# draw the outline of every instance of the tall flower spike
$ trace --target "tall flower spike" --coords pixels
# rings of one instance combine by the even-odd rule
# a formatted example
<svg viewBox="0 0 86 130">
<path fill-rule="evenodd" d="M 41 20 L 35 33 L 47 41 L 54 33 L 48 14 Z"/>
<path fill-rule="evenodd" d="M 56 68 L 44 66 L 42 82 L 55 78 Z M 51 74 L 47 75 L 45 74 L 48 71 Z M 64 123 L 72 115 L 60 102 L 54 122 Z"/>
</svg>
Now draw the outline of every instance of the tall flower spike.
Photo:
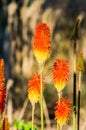
<svg viewBox="0 0 86 130">
<path fill-rule="evenodd" d="M 58 92 L 61 92 L 65 86 L 69 76 L 69 68 L 68 61 L 64 59 L 57 59 L 54 65 L 53 74 L 53 78 L 54 84 Z"/>
<path fill-rule="evenodd" d="M 57 104 L 55 108 L 55 118 L 60 125 L 62 126 L 66 124 L 69 119 L 69 117 L 71 109 L 70 100 L 69 99 L 61 98 L 59 102 L 57 102 Z"/>
<path fill-rule="evenodd" d="M 4 86 L 4 80 L 5 82 L 4 73 L 4 60 L 2 59 L 0 59 L 0 114 L 1 116 L 3 112 L 5 107 L 6 94 L 6 90 Z"/>
<path fill-rule="evenodd" d="M 5 81 L 4 74 L 4 60 L 2 59 L 0 59 L 0 82 L 4 82 Z"/>
<path fill-rule="evenodd" d="M 49 56 L 50 54 L 50 31 L 49 27 L 45 24 L 41 22 L 37 25 L 34 37 L 34 41 L 33 46 L 34 54 L 36 58 L 39 63 L 44 63 Z"/>
<path fill-rule="evenodd" d="M 4 119 L 2 123 L 2 129 L 0 130 L 9 130 L 9 126 L 8 119 L 7 117 L 4 117 Z"/>
<path fill-rule="evenodd" d="M 0 82 L 0 114 L 1 116 L 3 112 L 5 107 L 6 94 L 6 90 L 3 83 L 1 84 Z"/>
<path fill-rule="evenodd" d="M 34 104 L 37 103 L 40 99 L 40 77 L 38 73 L 37 72 L 35 73 L 34 74 L 31 80 L 29 80 L 28 85 L 28 95 L 29 99 L 33 105 Z"/>
</svg>

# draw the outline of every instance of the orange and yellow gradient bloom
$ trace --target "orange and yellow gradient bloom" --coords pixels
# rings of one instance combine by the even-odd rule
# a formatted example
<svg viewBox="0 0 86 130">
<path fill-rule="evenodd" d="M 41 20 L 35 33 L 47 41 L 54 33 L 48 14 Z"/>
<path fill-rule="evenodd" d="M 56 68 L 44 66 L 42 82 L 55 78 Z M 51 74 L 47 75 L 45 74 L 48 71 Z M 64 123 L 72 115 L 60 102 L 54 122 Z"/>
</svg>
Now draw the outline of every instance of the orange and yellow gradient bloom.
<svg viewBox="0 0 86 130">
<path fill-rule="evenodd" d="M 5 107 L 6 94 L 6 90 L 3 83 L 1 84 L 0 82 L 0 114 L 1 116 L 3 112 Z"/>
<path fill-rule="evenodd" d="M 5 79 L 4 76 L 4 60 L 2 59 L 0 59 L 0 115 L 2 115 L 5 107 L 6 94 L 6 90 L 4 86 Z"/>
<path fill-rule="evenodd" d="M 2 126 L 1 130 L 9 130 L 9 128 L 8 117 L 4 117 L 2 124 Z"/>
<path fill-rule="evenodd" d="M 53 78 L 54 84 L 58 92 L 61 92 L 64 88 L 66 85 L 69 75 L 69 68 L 68 61 L 64 59 L 57 59 L 54 65 L 53 74 Z"/>
<path fill-rule="evenodd" d="M 57 102 L 57 104 L 55 108 L 55 118 L 59 124 L 59 125 L 63 126 L 64 125 L 68 122 L 70 114 L 71 109 L 70 100 L 69 99 L 61 98 L 59 102 Z"/>
<path fill-rule="evenodd" d="M 41 22 L 37 25 L 36 30 L 34 35 L 34 39 L 33 48 L 34 54 L 39 64 L 40 63 L 44 63 L 46 61 L 50 54 L 50 30 L 48 26 L 44 23 Z"/>
<path fill-rule="evenodd" d="M 40 77 L 38 73 L 36 72 L 35 72 L 31 80 L 29 80 L 28 85 L 28 96 L 31 103 L 33 104 L 37 103 L 40 99 Z"/>
<path fill-rule="evenodd" d="M 5 81 L 4 74 L 4 60 L 2 59 L 0 59 L 0 83 Z"/>
</svg>

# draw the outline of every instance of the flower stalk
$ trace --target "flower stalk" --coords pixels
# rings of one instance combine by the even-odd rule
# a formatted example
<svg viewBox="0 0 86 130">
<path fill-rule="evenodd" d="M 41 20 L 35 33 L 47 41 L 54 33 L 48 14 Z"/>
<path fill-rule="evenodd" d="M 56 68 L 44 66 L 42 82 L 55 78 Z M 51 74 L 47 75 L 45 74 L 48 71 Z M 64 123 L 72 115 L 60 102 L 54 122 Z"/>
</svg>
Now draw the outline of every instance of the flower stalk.
<svg viewBox="0 0 86 130">
<path fill-rule="evenodd" d="M 78 111 L 77 115 L 78 113 L 77 117 L 78 115 L 77 122 L 77 130 L 81 129 L 80 128 L 80 104 L 81 90 L 81 85 L 82 73 L 84 70 L 84 64 L 83 55 L 81 51 L 78 59 L 78 63 L 76 68 L 79 73 L 78 76 L 79 76 L 78 83 Z"/>
<path fill-rule="evenodd" d="M 43 64 L 40 64 L 39 66 L 40 78 L 40 104 L 41 116 L 41 130 L 44 130 L 44 123 L 43 110 Z"/>
<path fill-rule="evenodd" d="M 34 55 L 39 65 L 40 80 L 40 103 L 41 117 L 41 130 L 44 130 L 44 124 L 43 109 L 43 66 L 46 60 L 49 58 L 50 54 L 50 30 L 48 26 L 44 23 L 41 22 L 37 25 L 34 37 L 34 41 L 33 46 Z"/>
<path fill-rule="evenodd" d="M 62 91 L 60 92 L 58 92 L 58 101 L 60 104 L 60 100 L 62 96 Z M 61 129 L 60 122 L 59 124 L 57 119 L 57 130 L 61 130 Z"/>
<path fill-rule="evenodd" d="M 76 130 L 76 117 L 77 119 L 76 114 L 76 44 L 77 44 L 75 39 L 74 44 L 74 53 L 73 51 L 74 57 L 74 66 L 73 79 L 73 130 Z"/>
<path fill-rule="evenodd" d="M 77 117 L 78 115 L 77 122 L 77 130 L 81 129 L 80 128 L 80 124 L 79 126 L 80 122 L 80 103 L 81 91 L 81 84 L 82 72 L 80 70 L 79 75 L 79 80 L 78 93 L 78 111 L 77 109 L 78 113 Z"/>
<path fill-rule="evenodd" d="M 28 97 L 31 103 L 32 107 L 32 130 L 34 130 L 34 113 L 35 105 L 39 100 L 40 102 L 40 95 L 41 97 L 40 90 L 40 77 L 39 73 L 35 72 L 31 80 L 28 81 Z"/>
<path fill-rule="evenodd" d="M 76 130 L 77 126 L 76 128 L 76 117 L 77 119 L 76 114 L 76 54 L 77 50 L 76 52 L 77 48 L 77 44 L 78 34 L 78 28 L 80 20 L 78 18 L 75 23 L 75 25 L 73 29 L 72 35 L 72 39 L 74 42 L 73 46 L 74 44 L 73 50 L 73 54 L 74 64 L 73 62 L 74 66 L 73 77 L 73 130 Z"/>
<path fill-rule="evenodd" d="M 62 91 L 65 87 L 69 76 L 69 68 L 68 61 L 64 59 L 56 59 L 55 64 L 54 62 L 53 77 L 54 85 L 57 91 L 58 99 L 57 106 L 55 108 L 55 118 L 57 121 L 57 130 L 61 130 L 63 126 L 66 122 L 68 119 L 70 111 L 70 101 L 62 98 Z"/>
<path fill-rule="evenodd" d="M 35 104 L 33 102 L 32 107 L 32 130 L 34 130 L 34 116 Z"/>
</svg>

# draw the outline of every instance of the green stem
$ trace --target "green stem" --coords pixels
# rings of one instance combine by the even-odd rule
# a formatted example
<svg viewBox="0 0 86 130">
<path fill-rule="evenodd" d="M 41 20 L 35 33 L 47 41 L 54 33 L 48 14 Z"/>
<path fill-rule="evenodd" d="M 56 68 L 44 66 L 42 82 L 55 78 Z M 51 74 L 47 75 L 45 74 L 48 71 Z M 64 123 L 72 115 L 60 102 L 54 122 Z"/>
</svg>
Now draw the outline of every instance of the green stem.
<svg viewBox="0 0 86 130">
<path fill-rule="evenodd" d="M 78 91 L 78 111 L 77 109 L 78 113 L 77 124 L 77 130 L 81 129 L 80 128 L 80 97 L 81 93 L 82 92 Z"/>
<path fill-rule="evenodd" d="M 58 95 L 58 102 L 60 102 L 60 100 L 62 97 L 62 91 L 61 91 L 57 93 Z"/>
<path fill-rule="evenodd" d="M 32 107 L 32 130 L 34 130 L 34 114 L 35 104 L 33 102 Z"/>
<path fill-rule="evenodd" d="M 73 130 L 76 130 L 76 39 L 74 42 L 74 53 L 73 51 L 74 55 L 74 67 L 73 80 Z"/>
<path fill-rule="evenodd" d="M 74 80 L 73 93 L 73 130 L 76 130 L 76 117 L 77 119 L 76 110 L 76 74 L 74 74 Z"/>
<path fill-rule="evenodd" d="M 43 110 L 43 64 L 40 64 L 39 68 L 40 70 L 40 91 L 41 95 L 40 99 L 40 103 L 41 115 L 41 130 L 44 130 L 44 123 Z"/>
<path fill-rule="evenodd" d="M 82 72 L 80 70 L 79 75 L 79 80 L 78 93 L 78 113 L 77 126 L 77 130 L 81 129 L 80 128 L 79 123 L 80 125 L 80 100 L 81 88 L 81 82 Z"/>
<path fill-rule="evenodd" d="M 76 130 L 76 116 L 74 112 L 73 113 L 73 130 Z"/>
<path fill-rule="evenodd" d="M 62 91 L 61 91 L 57 93 L 58 95 L 58 101 L 59 103 L 62 97 Z M 57 121 L 57 130 L 62 130 L 62 128 L 58 122 L 58 119 Z"/>
</svg>

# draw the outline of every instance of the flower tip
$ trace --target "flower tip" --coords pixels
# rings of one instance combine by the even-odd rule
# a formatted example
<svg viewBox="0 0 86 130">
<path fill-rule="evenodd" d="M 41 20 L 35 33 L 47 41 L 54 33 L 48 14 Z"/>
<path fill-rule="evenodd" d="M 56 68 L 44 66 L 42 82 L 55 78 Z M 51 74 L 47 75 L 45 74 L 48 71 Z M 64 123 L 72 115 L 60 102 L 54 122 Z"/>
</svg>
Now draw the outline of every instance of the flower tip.
<svg viewBox="0 0 86 130">
<path fill-rule="evenodd" d="M 41 22 L 37 25 L 36 30 L 34 36 L 34 41 L 33 46 L 34 54 L 36 58 L 39 63 L 41 62 L 42 63 L 46 61 L 50 54 L 50 30 L 48 26 L 44 23 Z"/>
<path fill-rule="evenodd" d="M 37 72 L 35 73 L 34 74 L 31 80 L 28 81 L 28 97 L 32 104 L 33 104 L 37 103 L 40 99 L 40 76 Z M 43 85 L 44 87 L 44 84 Z"/>
<path fill-rule="evenodd" d="M 3 68 L 4 64 L 4 59 L 0 59 L 0 66 L 2 66 Z"/>
<path fill-rule="evenodd" d="M 54 84 L 58 92 L 62 91 L 66 85 L 67 81 L 69 77 L 69 69 L 68 60 L 62 59 L 57 59 L 55 62 L 53 72 L 53 78 Z"/>
</svg>

